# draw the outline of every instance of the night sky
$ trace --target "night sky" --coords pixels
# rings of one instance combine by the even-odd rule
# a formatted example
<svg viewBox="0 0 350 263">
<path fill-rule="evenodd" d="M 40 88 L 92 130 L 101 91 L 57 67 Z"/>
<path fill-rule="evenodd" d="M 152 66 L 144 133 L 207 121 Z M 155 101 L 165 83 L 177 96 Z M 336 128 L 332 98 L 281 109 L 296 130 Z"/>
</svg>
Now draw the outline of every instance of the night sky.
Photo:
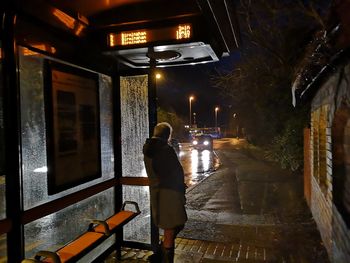
<svg viewBox="0 0 350 263">
<path fill-rule="evenodd" d="M 162 79 L 157 81 L 157 89 L 158 105 L 164 108 L 168 107 L 184 118 L 187 124 L 189 119 L 189 98 L 192 94 L 196 99 L 192 102 L 192 113 L 196 112 L 196 119 L 199 127 L 213 127 L 215 122 L 215 107 L 217 106 L 221 109 L 218 113 L 218 123 L 224 123 L 229 110 L 230 102 L 219 94 L 219 90 L 213 86 L 211 78 L 218 71 L 222 72 L 223 71 L 227 72 L 233 70 L 235 62 L 239 56 L 238 52 L 232 54 L 228 57 L 221 58 L 219 62 L 195 65 L 171 67 L 167 68 L 162 68 L 158 70 L 162 75 Z"/>
</svg>

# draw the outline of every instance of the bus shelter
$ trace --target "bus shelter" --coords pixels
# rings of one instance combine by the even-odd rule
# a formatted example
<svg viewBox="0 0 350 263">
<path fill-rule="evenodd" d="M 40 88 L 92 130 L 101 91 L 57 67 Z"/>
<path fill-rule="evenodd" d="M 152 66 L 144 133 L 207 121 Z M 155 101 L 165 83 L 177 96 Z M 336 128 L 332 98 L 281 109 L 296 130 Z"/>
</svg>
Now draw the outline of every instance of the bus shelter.
<svg viewBox="0 0 350 263">
<path fill-rule="evenodd" d="M 31 257 L 39 250 L 55 250 L 86 230 L 87 221 L 92 218 L 107 218 L 119 210 L 126 199 L 138 202 L 141 214 L 116 234 L 104 242 L 86 257 L 90 261 L 97 260 L 114 249 L 116 242 L 125 246 L 151 249 L 151 243 L 158 242 L 159 234 L 153 226 L 150 214 L 148 183 L 143 164 L 142 146 L 156 123 L 156 93 L 154 72 L 155 68 L 214 62 L 238 48 L 239 34 L 235 11 L 231 0 L 174 0 L 170 1 L 150 0 L 116 0 L 104 1 L 82 0 L 52 0 L 12 1 L 1 1 L 0 68 L 0 170 L 0 261 L 15 262 Z"/>
</svg>

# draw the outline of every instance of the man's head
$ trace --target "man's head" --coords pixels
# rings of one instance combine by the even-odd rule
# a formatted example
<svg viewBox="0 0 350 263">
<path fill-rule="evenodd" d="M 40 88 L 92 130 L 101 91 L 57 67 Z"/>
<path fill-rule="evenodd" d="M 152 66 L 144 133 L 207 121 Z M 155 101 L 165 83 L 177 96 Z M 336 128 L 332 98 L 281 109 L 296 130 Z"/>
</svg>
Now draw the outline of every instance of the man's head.
<svg viewBox="0 0 350 263">
<path fill-rule="evenodd" d="M 172 128 L 170 124 L 166 122 L 162 122 L 160 123 L 159 123 L 155 126 L 153 134 L 153 137 L 156 137 L 161 138 L 167 141 L 170 140 L 172 132 Z"/>
</svg>

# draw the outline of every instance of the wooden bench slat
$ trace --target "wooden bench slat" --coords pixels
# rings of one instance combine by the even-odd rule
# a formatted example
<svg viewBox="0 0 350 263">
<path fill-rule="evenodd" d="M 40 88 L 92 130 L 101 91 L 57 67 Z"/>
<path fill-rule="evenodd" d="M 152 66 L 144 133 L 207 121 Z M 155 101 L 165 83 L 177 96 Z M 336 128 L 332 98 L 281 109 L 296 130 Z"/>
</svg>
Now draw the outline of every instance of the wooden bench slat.
<svg viewBox="0 0 350 263">
<path fill-rule="evenodd" d="M 35 257 L 36 262 L 54 263 L 75 262 L 95 248 L 105 240 L 112 234 L 116 233 L 117 229 L 123 226 L 129 222 L 135 217 L 141 213 L 138 206 L 136 202 L 129 201 L 125 201 L 122 207 L 121 211 L 104 221 L 98 220 L 93 220 L 90 224 L 88 228 L 88 232 L 86 232 L 71 242 L 62 247 L 55 252 L 47 251 L 38 251 Z M 125 210 L 125 206 L 128 204 L 134 205 L 136 212 Z"/>
<path fill-rule="evenodd" d="M 120 227 L 122 223 L 125 224 L 131 219 L 137 215 L 137 213 L 130 211 L 120 211 L 120 212 L 106 220 L 107 225 L 108 223 L 109 229 L 112 233 L 113 231 L 116 227 Z M 94 228 L 94 231 L 101 233 L 104 233 L 104 227 L 101 225 L 99 225 Z"/>
<path fill-rule="evenodd" d="M 72 258 L 73 257 L 79 254 L 86 249 L 95 244 L 95 242 L 104 237 L 104 234 L 95 232 L 86 232 L 78 238 L 60 249 L 56 252 L 60 259 L 62 263 L 66 262 Z"/>
</svg>

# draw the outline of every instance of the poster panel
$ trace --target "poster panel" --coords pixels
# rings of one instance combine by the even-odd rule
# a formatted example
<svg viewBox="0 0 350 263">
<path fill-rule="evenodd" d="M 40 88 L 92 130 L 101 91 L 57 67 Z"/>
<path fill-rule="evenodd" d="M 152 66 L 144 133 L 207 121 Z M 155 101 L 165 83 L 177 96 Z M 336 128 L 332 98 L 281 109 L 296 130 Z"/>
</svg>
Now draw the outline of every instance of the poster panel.
<svg viewBox="0 0 350 263">
<path fill-rule="evenodd" d="M 46 115 L 48 146 L 47 144 L 48 168 L 48 190 L 49 194 L 54 194 L 82 183 L 101 177 L 99 108 L 98 77 L 97 73 L 57 63 L 47 62 L 45 101 L 46 99 Z"/>
</svg>

